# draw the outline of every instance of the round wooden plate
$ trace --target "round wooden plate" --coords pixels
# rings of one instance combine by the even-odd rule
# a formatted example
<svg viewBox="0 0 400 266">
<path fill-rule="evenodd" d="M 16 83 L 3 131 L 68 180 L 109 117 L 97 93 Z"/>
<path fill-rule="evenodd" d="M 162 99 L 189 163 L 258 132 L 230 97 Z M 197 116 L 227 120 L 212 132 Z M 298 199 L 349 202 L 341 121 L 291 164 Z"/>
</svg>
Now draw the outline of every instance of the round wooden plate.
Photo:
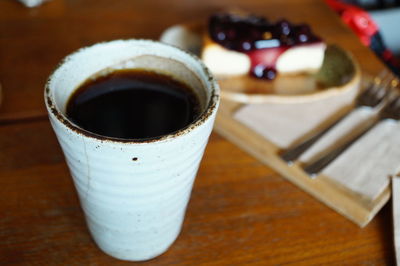
<svg viewBox="0 0 400 266">
<path fill-rule="evenodd" d="M 320 70 L 315 74 L 278 75 L 276 79 L 272 81 L 267 81 L 258 79 L 245 75 L 218 79 L 221 89 L 221 98 L 243 103 L 295 103 L 313 101 L 334 96 L 353 89 L 358 89 L 361 79 L 361 72 L 359 67 L 353 56 L 348 52 L 341 48 L 335 45 L 328 45 L 323 64 Z M 159 40 L 189 51 L 199 56 L 201 51 L 202 37 L 204 30 L 204 26 L 200 23 L 175 25 L 165 30 Z"/>
</svg>

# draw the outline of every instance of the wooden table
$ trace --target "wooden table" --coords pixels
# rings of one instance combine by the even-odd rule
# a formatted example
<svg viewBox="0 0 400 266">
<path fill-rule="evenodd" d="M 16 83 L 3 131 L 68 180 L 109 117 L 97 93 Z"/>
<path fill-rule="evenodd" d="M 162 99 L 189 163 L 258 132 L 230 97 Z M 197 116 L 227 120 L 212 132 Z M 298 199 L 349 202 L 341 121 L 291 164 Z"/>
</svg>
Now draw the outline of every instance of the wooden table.
<svg viewBox="0 0 400 266">
<path fill-rule="evenodd" d="M 225 7 L 240 7 L 274 19 L 285 17 L 293 21 L 310 23 L 318 34 L 322 35 L 328 42 L 337 43 L 351 51 L 359 61 L 364 71 L 374 74 L 383 66 L 368 49 L 362 46 L 355 36 L 341 23 L 339 19 L 321 0 L 291 0 L 179 1 L 84 0 L 53 0 L 38 8 L 28 9 L 13 0 L 1 0 L 0 5 L 0 81 L 3 86 L 3 101 L 0 112 L 0 264 L 77 265 L 105 265 L 126 263 L 111 258 L 100 251 L 89 236 L 73 185 L 61 151 L 47 119 L 43 102 L 43 85 L 50 72 L 64 56 L 78 48 L 101 41 L 123 38 L 157 38 L 167 26 L 195 19 L 204 19 L 213 12 Z M 317 264 L 343 264 L 393 265 L 394 261 L 392 234 L 391 207 L 387 205 L 368 226 L 362 229 L 314 199 L 214 132 L 207 149 L 193 191 L 182 232 L 177 240 L 166 253 L 146 263 L 157 265 L 175 264 L 179 265 L 212 264 L 228 265 L 251 264 L 269 265 L 274 264 L 312 265 Z"/>
</svg>

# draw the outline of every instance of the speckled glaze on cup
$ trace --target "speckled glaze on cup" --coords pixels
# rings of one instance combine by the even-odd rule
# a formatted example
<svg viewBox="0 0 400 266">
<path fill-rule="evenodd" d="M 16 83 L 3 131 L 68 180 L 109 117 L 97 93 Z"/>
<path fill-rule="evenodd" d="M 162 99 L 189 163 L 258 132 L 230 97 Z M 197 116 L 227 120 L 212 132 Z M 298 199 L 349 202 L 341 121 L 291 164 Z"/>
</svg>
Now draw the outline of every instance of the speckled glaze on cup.
<svg viewBox="0 0 400 266">
<path fill-rule="evenodd" d="M 99 247 L 106 253 L 114 257 L 124 260 L 138 261 L 151 259 L 166 251 L 179 234 L 195 177 L 212 128 L 219 102 L 219 88 L 213 77 L 199 59 L 184 51 L 168 45 L 148 40 L 117 40 L 84 48 L 67 57 L 50 77 L 45 89 L 45 101 L 51 123 L 63 151 L 72 176 L 91 235 Z M 144 68 L 171 75 L 190 85 L 199 94 L 204 110 L 200 117 L 187 127 L 168 135 L 149 140 L 127 140 L 100 136 L 84 130 L 69 121 L 65 114 L 67 100 L 73 91 L 89 77 L 101 74 L 120 68 Z"/>
</svg>

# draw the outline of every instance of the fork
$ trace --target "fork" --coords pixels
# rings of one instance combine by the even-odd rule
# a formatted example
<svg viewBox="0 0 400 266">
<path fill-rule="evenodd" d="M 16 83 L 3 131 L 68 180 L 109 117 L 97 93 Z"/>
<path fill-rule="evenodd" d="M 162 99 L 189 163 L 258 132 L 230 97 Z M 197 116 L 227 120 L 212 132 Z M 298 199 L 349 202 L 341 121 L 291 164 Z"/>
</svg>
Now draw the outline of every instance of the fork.
<svg viewBox="0 0 400 266">
<path fill-rule="evenodd" d="M 313 135 L 312 135 L 304 141 L 292 148 L 283 151 L 279 156 L 290 165 L 296 160 L 309 148 L 318 140 L 334 127 L 342 121 L 349 115 L 357 109 L 363 107 L 373 108 L 380 104 L 387 95 L 386 87 L 393 79 L 389 72 L 385 69 L 374 79 L 373 84 L 368 87 L 358 96 L 356 100 L 355 107 L 344 114 L 338 119 L 326 128 L 319 132 L 317 132 Z"/>
<path fill-rule="evenodd" d="M 387 102 L 379 112 L 377 116 L 373 122 L 367 126 L 364 130 L 354 137 L 349 141 L 343 145 L 333 150 L 319 159 L 313 162 L 304 168 L 304 170 L 309 176 L 314 177 L 323 169 L 327 166 L 346 150 L 379 123 L 384 120 L 400 120 L 400 95 L 396 92 L 390 96 L 391 99 Z"/>
</svg>

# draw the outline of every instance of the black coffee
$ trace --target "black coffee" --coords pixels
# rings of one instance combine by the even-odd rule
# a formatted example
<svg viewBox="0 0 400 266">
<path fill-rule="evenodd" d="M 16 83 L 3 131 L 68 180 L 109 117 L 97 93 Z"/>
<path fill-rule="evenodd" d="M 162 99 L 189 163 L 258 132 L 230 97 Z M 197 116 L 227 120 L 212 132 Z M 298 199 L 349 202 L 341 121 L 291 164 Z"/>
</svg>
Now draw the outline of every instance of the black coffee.
<svg viewBox="0 0 400 266">
<path fill-rule="evenodd" d="M 201 109 L 199 100 L 192 88 L 168 76 L 145 70 L 118 70 L 118 71 L 87 81 L 74 92 L 67 103 L 67 117 L 81 128 L 96 134 L 111 137 L 129 139 L 145 139 L 154 138 L 174 132 L 187 126 L 199 116 Z"/>
</svg>

